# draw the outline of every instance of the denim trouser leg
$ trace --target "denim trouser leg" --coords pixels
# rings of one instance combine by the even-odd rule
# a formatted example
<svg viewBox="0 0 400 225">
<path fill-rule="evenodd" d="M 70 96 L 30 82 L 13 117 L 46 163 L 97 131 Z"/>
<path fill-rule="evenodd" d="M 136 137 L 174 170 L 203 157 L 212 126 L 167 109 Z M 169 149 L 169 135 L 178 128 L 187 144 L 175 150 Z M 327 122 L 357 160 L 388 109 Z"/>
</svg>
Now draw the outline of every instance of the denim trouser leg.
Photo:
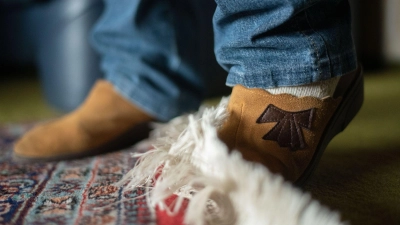
<svg viewBox="0 0 400 225">
<path fill-rule="evenodd" d="M 347 0 L 229 0 L 216 0 L 218 6 L 214 15 L 215 47 L 215 53 L 218 61 L 229 73 L 227 80 L 227 85 L 232 86 L 239 84 L 249 87 L 267 88 L 274 87 L 301 85 L 342 75 L 355 69 L 357 65 L 356 56 L 351 35 L 350 21 L 350 10 Z"/>
<path fill-rule="evenodd" d="M 205 83 L 213 79 L 210 69 L 218 67 L 213 51 L 212 18 L 216 5 L 212 0 L 105 0 L 106 9 L 93 31 L 93 45 L 102 54 L 102 68 L 106 75 L 106 79 L 110 81 L 120 93 L 142 109 L 161 120 L 168 120 L 185 112 L 196 110 L 203 99 L 206 89 Z"/>
</svg>

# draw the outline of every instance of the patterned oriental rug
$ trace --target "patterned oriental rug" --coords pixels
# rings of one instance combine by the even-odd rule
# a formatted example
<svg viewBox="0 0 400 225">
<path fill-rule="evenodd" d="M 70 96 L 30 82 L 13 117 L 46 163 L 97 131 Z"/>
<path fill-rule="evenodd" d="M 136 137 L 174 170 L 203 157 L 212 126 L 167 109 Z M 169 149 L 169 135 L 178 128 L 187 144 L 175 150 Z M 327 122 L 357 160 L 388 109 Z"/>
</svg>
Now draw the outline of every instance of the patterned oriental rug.
<svg viewBox="0 0 400 225">
<path fill-rule="evenodd" d="M 86 225 L 96 224 L 107 225 L 122 224 L 147 225 L 151 224 L 166 225 L 178 225 L 183 223 L 183 210 L 173 216 L 167 215 L 164 211 L 156 210 L 156 217 L 151 216 L 144 194 L 146 188 L 137 188 L 133 190 L 126 190 L 126 187 L 118 187 L 114 185 L 135 165 L 136 159 L 131 157 L 132 149 L 127 149 L 103 155 L 76 160 L 58 162 L 23 164 L 12 161 L 12 146 L 14 141 L 33 125 L 14 125 L 0 128 L 0 225 L 29 224 L 54 224 L 61 225 L 65 224 Z M 176 197 L 172 196 L 167 200 L 172 203 Z"/>
<path fill-rule="evenodd" d="M 11 126 L 0 128 L 0 224 L 111 224 L 135 224 L 180 225 L 184 224 L 197 225 L 267 225 L 271 224 L 310 225 L 343 225 L 338 214 L 330 211 L 306 194 L 287 183 L 279 176 L 272 175 L 265 167 L 244 161 L 238 152 L 228 153 L 226 146 L 217 138 L 216 127 L 224 120 L 227 100 L 222 100 L 219 107 L 205 110 L 193 115 L 182 116 L 166 124 L 158 125 L 149 139 L 138 144 L 135 149 L 131 148 L 107 154 L 75 160 L 45 163 L 17 163 L 12 160 L 12 143 L 31 126 Z M 132 152 L 140 156 L 138 163 Z M 116 183 L 122 180 L 122 185 Z"/>
<path fill-rule="evenodd" d="M 150 224 L 154 222 L 147 207 L 145 198 L 137 196 L 143 196 L 144 190 L 139 188 L 133 191 L 127 191 L 112 184 L 120 180 L 122 176 L 134 166 L 136 160 L 130 156 L 131 152 L 129 149 L 105 155 L 76 160 L 47 163 L 24 164 L 13 162 L 11 158 L 12 150 L 12 144 L 17 137 L 27 130 L 29 126 L 11 126 L 0 129 L 0 224 L 120 224 Z"/>
</svg>

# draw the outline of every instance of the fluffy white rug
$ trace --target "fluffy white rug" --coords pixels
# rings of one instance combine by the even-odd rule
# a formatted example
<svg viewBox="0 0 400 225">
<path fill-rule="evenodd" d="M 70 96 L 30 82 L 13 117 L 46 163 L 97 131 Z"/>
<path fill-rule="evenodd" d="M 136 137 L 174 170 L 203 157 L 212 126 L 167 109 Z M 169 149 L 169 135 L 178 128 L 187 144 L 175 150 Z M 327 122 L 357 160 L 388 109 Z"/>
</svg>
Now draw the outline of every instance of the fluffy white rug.
<svg viewBox="0 0 400 225">
<path fill-rule="evenodd" d="M 185 223 L 191 225 L 308 225 L 333 225 L 346 224 L 341 222 L 338 213 L 333 212 L 322 206 L 309 195 L 285 182 L 282 177 L 272 174 L 263 166 L 245 161 L 237 150 L 229 153 L 227 147 L 217 138 L 217 130 L 223 123 L 226 117 L 226 108 L 228 99 L 223 99 L 218 107 L 203 108 L 198 113 L 179 117 L 166 124 L 157 124 L 151 138 L 139 144 L 138 148 L 148 148 L 151 144 L 153 149 L 142 154 L 135 154 L 134 157 L 140 157 L 137 164 L 123 179 L 119 184 L 128 184 L 129 188 L 148 186 L 148 205 L 153 209 L 157 206 L 172 215 L 178 212 L 184 198 L 190 199 L 185 215 Z M 163 200 L 176 193 L 179 197 L 173 208 L 169 208 Z"/>
</svg>

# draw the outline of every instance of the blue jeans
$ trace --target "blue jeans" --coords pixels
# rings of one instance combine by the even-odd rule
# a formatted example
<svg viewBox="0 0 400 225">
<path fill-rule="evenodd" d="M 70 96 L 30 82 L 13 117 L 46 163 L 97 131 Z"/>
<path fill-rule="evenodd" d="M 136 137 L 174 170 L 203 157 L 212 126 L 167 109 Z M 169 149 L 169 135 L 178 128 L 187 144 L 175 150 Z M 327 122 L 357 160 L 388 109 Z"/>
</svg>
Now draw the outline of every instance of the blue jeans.
<svg viewBox="0 0 400 225">
<path fill-rule="evenodd" d="M 93 36 L 93 44 L 102 56 L 102 66 L 107 78 L 121 94 L 150 114 L 161 120 L 167 120 L 186 112 L 196 110 L 207 93 L 207 87 L 218 80 L 218 62 L 228 73 L 226 84 L 232 86 L 239 84 L 253 88 L 264 88 L 299 85 L 323 80 L 342 75 L 356 69 L 357 63 L 351 32 L 349 3 L 345 0 L 292 0 L 288 1 L 276 0 L 215 0 L 216 4 L 210 0 L 106 0 L 106 10 L 94 29 Z M 214 39 L 215 43 L 213 56 L 212 28 L 214 28 Z"/>
</svg>

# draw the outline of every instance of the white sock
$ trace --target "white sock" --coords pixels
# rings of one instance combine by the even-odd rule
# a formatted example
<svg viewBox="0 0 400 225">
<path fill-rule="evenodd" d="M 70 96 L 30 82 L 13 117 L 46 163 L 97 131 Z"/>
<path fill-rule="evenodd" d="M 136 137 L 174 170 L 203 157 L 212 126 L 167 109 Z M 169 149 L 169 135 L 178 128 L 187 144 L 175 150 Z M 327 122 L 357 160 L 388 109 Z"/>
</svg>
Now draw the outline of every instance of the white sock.
<svg viewBox="0 0 400 225">
<path fill-rule="evenodd" d="M 285 93 L 300 97 L 310 96 L 318 98 L 330 97 L 334 94 L 337 84 L 339 80 L 339 77 L 335 77 L 330 79 L 313 83 L 305 85 L 288 87 L 283 87 L 264 89 L 267 91 L 272 94 L 281 94 Z"/>
</svg>

